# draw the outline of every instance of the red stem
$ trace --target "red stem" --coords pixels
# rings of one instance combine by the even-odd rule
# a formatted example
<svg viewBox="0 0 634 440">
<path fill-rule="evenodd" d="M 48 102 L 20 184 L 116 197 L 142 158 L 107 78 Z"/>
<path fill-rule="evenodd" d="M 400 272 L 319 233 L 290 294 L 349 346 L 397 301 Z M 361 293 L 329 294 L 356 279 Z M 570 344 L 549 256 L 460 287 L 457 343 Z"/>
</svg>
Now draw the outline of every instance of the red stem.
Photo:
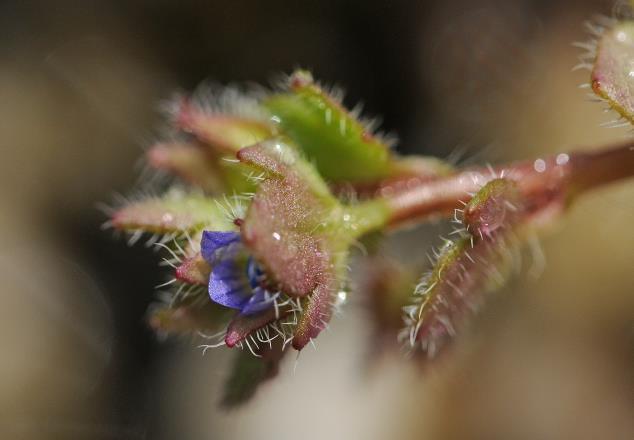
<svg viewBox="0 0 634 440">
<path fill-rule="evenodd" d="M 564 199 L 605 184 L 634 176 L 634 140 L 623 144 L 596 151 L 587 152 L 563 153 L 545 158 L 522 162 L 492 169 L 481 168 L 462 171 L 454 175 L 430 181 L 425 179 L 409 179 L 405 190 L 402 182 L 386 184 L 378 189 L 378 194 L 386 200 L 392 211 L 390 223 L 395 226 L 429 217 L 451 215 L 454 209 L 464 206 L 459 202 L 467 202 L 473 194 L 487 182 L 495 178 L 504 176 L 517 181 L 520 189 L 531 205 L 536 209 L 559 197 Z"/>
</svg>

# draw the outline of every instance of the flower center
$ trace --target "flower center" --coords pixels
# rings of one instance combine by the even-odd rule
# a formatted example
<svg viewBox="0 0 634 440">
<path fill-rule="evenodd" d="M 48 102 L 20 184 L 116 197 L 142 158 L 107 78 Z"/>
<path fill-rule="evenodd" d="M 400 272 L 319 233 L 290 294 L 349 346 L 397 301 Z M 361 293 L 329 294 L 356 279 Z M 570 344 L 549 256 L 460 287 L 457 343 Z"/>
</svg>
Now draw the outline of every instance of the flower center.
<svg viewBox="0 0 634 440">
<path fill-rule="evenodd" d="M 251 289 L 255 289 L 257 287 L 264 287 L 263 285 L 265 278 L 265 274 L 252 256 L 249 256 L 246 267 L 246 271 L 249 282 Z"/>
</svg>

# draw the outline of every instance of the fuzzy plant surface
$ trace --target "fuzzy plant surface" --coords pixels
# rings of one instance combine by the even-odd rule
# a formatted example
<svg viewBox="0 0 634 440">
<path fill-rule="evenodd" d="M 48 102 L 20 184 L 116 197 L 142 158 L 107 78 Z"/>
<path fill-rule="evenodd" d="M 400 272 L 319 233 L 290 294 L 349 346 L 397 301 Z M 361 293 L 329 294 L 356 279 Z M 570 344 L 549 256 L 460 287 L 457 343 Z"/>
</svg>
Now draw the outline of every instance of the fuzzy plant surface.
<svg viewBox="0 0 634 440">
<path fill-rule="evenodd" d="M 506 281 L 517 267 L 517 256 L 526 242 L 562 215 L 575 199 L 591 189 L 634 176 L 634 141 L 583 152 L 567 152 L 495 166 L 457 168 L 436 157 L 402 156 L 391 149 L 396 140 L 377 131 L 375 122 L 344 106 L 341 93 L 316 82 L 310 72 L 298 69 L 271 90 L 234 87 L 204 87 L 189 96 L 176 97 L 169 106 L 170 136 L 147 151 L 147 165 L 165 177 L 162 194 L 123 202 L 113 210 L 108 225 L 129 235 L 131 244 L 141 239 L 163 251 L 171 276 L 162 287 L 161 299 L 150 307 L 149 323 L 158 333 L 198 335 L 203 351 L 220 346 L 237 351 L 221 403 L 233 407 L 251 398 L 260 384 L 274 377 L 285 354 L 313 344 L 351 294 L 365 297 L 373 316 L 375 346 L 402 346 L 415 362 L 431 362 L 465 331 L 469 319 L 486 305 L 487 297 Z M 588 26 L 597 40 L 583 45 L 590 52 L 582 56 L 582 66 L 592 69 L 589 86 L 625 119 L 634 120 L 634 23 L 605 20 Z M 365 256 L 368 274 L 360 287 L 351 292 L 349 260 L 361 241 L 379 238 L 397 230 L 441 217 L 457 226 L 434 255 L 429 269 L 421 278 L 372 250 Z"/>
</svg>

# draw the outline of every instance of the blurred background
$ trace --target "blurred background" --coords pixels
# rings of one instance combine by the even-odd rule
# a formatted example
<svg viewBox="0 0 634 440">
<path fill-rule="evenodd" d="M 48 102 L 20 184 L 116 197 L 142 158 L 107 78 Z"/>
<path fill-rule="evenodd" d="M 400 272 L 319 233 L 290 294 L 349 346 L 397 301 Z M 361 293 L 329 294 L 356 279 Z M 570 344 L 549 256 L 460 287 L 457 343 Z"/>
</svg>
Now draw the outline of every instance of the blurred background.
<svg viewBox="0 0 634 440">
<path fill-rule="evenodd" d="M 582 22 L 595 14 L 618 15 L 624 8 L 611 0 L 247 1 L 38 1 L 0 1 L 0 303 L 0 439 L 270 439 L 386 439 L 634 439 L 634 233 L 634 181 L 592 193 L 575 204 L 553 234 L 542 239 L 547 264 L 538 278 L 522 275 L 499 294 L 444 363 L 425 371 L 404 360 L 397 349 L 369 362 L 372 343 L 367 314 L 354 297 L 344 312 L 318 340 L 318 351 L 309 348 L 283 365 L 279 379 L 265 385 L 246 407 L 230 412 L 217 410 L 219 392 L 227 367 L 227 352 L 218 349 L 203 356 L 193 340 L 159 341 L 145 324 L 145 312 L 163 275 L 157 264 L 160 256 L 141 245 L 131 248 L 100 228 L 106 217 L 95 207 L 116 192 L 127 194 L 137 183 L 143 149 L 159 138 L 164 121 L 157 107 L 176 90 L 191 90 L 203 80 L 268 82 L 272 75 L 300 66 L 313 69 L 315 77 L 345 86 L 349 106 L 363 100 L 367 113 L 383 116 L 383 128 L 400 136 L 399 151 L 446 156 L 461 154 L 465 161 L 499 162 L 600 145 L 631 137 L 631 129 L 609 129 L 599 126 L 615 118 L 577 87 L 589 77 L 586 71 L 571 72 L 580 51 L 570 43 L 589 39 Z M 390 253 L 421 261 L 443 226 L 434 225 L 394 237 Z"/>
</svg>

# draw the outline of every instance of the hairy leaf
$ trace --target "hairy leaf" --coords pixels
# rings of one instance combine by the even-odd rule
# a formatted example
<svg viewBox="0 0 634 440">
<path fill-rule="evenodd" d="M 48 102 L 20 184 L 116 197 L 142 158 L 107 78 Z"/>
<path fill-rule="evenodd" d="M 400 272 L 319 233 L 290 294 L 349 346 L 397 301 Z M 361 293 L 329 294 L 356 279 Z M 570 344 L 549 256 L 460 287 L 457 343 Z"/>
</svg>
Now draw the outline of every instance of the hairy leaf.
<svg viewBox="0 0 634 440">
<path fill-rule="evenodd" d="M 337 292 L 342 288 L 346 278 L 348 248 L 360 234 L 384 225 L 387 218 L 387 207 L 376 201 L 350 206 L 341 205 L 330 193 L 328 188 L 313 167 L 299 156 L 298 152 L 281 139 L 276 139 L 243 149 L 238 154 L 239 160 L 263 170 L 266 176 L 257 191 L 241 227 L 242 238 L 279 289 L 288 296 L 303 298 L 293 345 L 295 349 L 300 349 L 324 329 L 330 319 Z"/>
<path fill-rule="evenodd" d="M 447 240 L 441 249 L 431 271 L 422 278 L 414 293 L 413 304 L 407 307 L 405 319 L 407 326 L 401 337 L 408 340 L 411 347 L 418 347 L 430 358 L 434 357 L 458 331 L 470 315 L 475 312 L 483 301 L 485 293 L 502 284 L 505 280 L 519 242 L 516 232 L 521 217 L 519 192 L 515 183 L 505 179 L 495 179 L 484 186 L 472 199 L 465 209 L 464 226 L 474 235 L 467 235 L 455 241 Z"/>
<path fill-rule="evenodd" d="M 596 94 L 603 98 L 622 116 L 631 122 L 634 121 L 634 21 L 619 22 L 611 29 L 605 31 L 598 44 L 595 63 L 591 78 L 592 88 Z"/>
<path fill-rule="evenodd" d="M 202 142 L 217 152 L 229 154 L 234 153 L 240 149 L 271 137 L 275 134 L 274 128 L 264 121 L 237 115 L 215 112 L 209 112 L 191 104 L 186 100 L 182 100 L 175 120 L 180 129 L 193 134 Z"/>
<path fill-rule="evenodd" d="M 160 198 L 150 198 L 136 202 L 132 202 L 115 212 L 112 217 L 112 223 L 116 229 L 135 231 L 140 230 L 152 233 L 182 233 L 194 231 L 206 227 L 216 230 L 230 230 L 233 226 L 223 211 L 221 204 L 215 200 L 198 194 L 190 194 L 179 191 L 173 191 Z"/>
<path fill-rule="evenodd" d="M 176 278 L 184 282 L 191 284 L 207 285 L 212 268 L 206 260 L 202 256 L 200 252 L 198 252 L 191 257 L 185 258 L 182 262 L 176 269 Z"/>
<path fill-rule="evenodd" d="M 364 126 L 343 107 L 342 103 L 329 95 L 313 81 L 312 76 L 307 71 L 297 71 L 290 78 L 288 84 L 289 92 L 274 95 L 265 100 L 264 105 L 272 113 L 274 120 L 278 121 L 282 129 L 304 152 L 309 159 L 314 160 L 319 171 L 326 179 L 336 181 L 352 181 L 356 182 L 371 181 L 390 175 L 392 164 L 390 151 L 387 145 L 372 133 L 371 127 Z"/>
</svg>

